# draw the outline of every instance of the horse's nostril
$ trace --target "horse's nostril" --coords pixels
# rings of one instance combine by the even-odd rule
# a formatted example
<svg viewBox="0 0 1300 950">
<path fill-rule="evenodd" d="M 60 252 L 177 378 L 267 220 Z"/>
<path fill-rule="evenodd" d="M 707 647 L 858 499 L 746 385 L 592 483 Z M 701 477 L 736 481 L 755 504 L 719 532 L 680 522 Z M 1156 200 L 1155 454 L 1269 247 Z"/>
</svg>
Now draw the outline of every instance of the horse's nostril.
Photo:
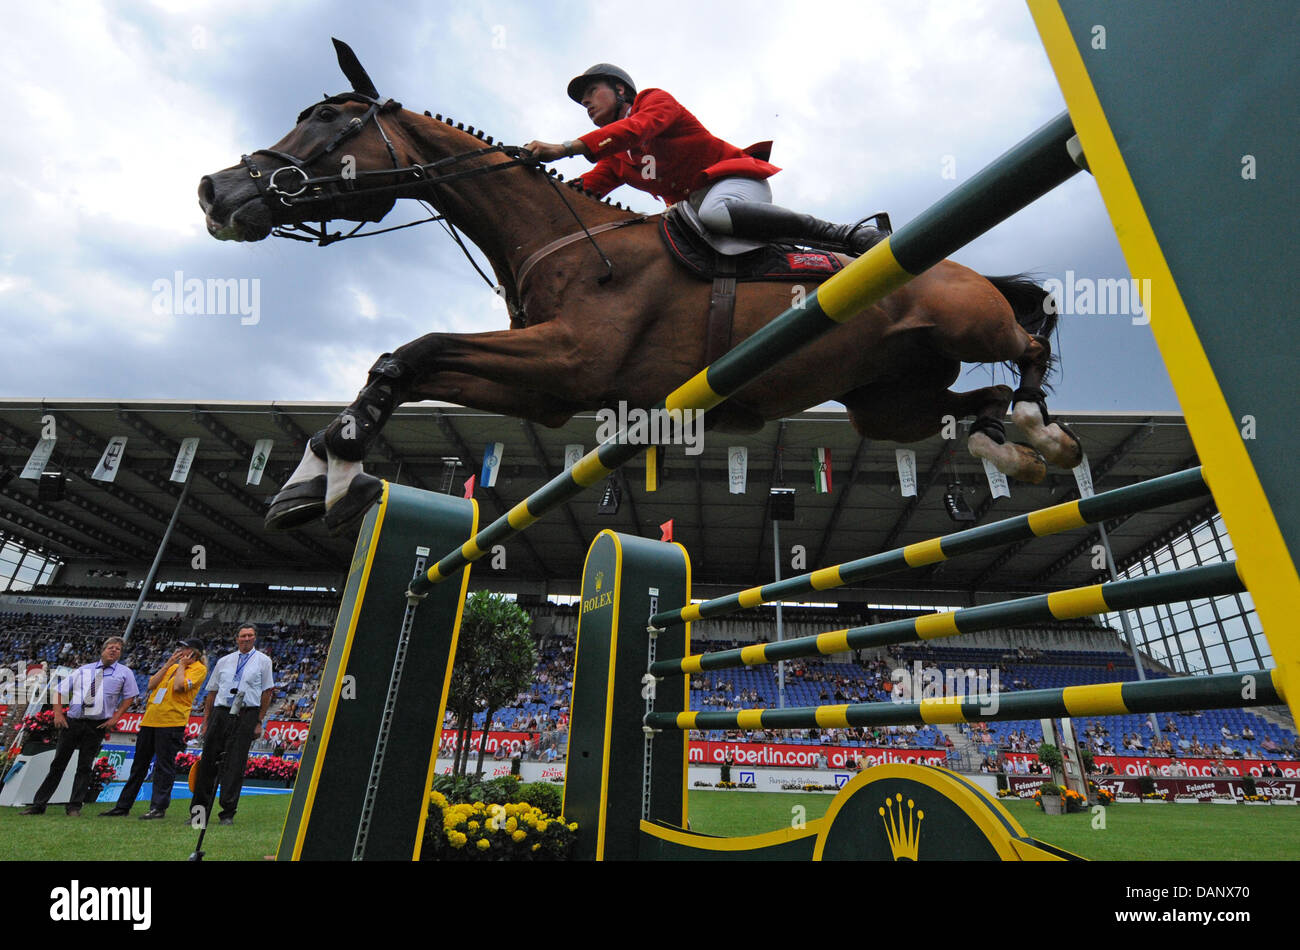
<svg viewBox="0 0 1300 950">
<path fill-rule="evenodd" d="M 201 180 L 198 190 L 198 196 L 202 205 L 206 208 L 212 207 L 215 197 L 214 187 L 210 178 L 205 176 Z"/>
</svg>

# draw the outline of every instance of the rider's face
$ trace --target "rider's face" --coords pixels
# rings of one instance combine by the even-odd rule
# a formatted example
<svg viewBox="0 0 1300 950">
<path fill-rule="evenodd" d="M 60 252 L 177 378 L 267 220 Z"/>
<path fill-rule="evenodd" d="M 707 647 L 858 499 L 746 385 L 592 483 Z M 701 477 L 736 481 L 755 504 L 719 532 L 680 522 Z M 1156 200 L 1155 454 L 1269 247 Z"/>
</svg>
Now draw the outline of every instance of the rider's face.
<svg viewBox="0 0 1300 950">
<path fill-rule="evenodd" d="M 616 93 L 609 83 L 602 81 L 592 83 L 584 92 L 581 103 L 594 123 L 597 127 L 606 125 L 616 120 L 619 103 Z"/>
</svg>

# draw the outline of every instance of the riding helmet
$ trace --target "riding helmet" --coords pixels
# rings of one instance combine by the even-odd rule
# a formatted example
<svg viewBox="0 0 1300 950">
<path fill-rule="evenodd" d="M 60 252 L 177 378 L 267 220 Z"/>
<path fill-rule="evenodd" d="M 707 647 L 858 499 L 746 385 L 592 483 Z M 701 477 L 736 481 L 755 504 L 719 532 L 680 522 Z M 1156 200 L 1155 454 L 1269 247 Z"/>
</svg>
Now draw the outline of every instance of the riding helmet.
<svg viewBox="0 0 1300 950">
<path fill-rule="evenodd" d="M 614 65 L 607 63 L 601 63 L 593 66 L 580 75 L 571 80 L 567 88 L 567 94 L 575 102 L 581 104 L 582 96 L 590 82 L 594 79 L 603 78 L 619 82 L 626 85 L 629 97 L 626 101 L 630 101 L 635 98 L 637 91 L 635 84 L 626 71 Z"/>
</svg>

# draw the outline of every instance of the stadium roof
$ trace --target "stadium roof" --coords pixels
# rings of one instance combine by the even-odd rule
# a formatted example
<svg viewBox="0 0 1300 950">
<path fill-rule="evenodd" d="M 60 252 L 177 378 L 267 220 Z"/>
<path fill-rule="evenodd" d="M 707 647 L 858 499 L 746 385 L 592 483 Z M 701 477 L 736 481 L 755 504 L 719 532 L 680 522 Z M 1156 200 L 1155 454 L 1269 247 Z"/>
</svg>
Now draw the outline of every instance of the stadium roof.
<svg viewBox="0 0 1300 950">
<path fill-rule="evenodd" d="M 674 520 L 674 536 L 692 555 L 694 588 L 740 587 L 773 579 L 769 488 L 783 484 L 796 489 L 796 520 L 780 524 L 784 576 L 790 576 L 790 547 L 803 545 L 809 570 L 957 530 L 942 501 L 949 485 L 957 482 L 981 524 L 1078 497 L 1072 473 L 1053 471 L 1038 487 L 1012 483 L 1010 498 L 993 499 L 980 463 L 966 452 L 964 441 L 934 438 L 915 444 L 918 497 L 901 498 L 893 443 L 861 440 L 839 408 L 805 412 L 750 435 L 705 433 L 702 453 L 688 456 L 681 445 L 666 449 L 657 492 L 646 492 L 644 461 L 636 461 L 614 476 L 622 489 L 621 509 L 614 516 L 597 514 L 599 490 L 577 497 L 508 544 L 507 570 L 494 573 L 498 587 L 574 593 L 591 538 L 605 528 L 658 538 L 662 521 Z M 36 482 L 0 474 L 0 531 L 68 560 L 88 559 L 137 568 L 150 562 L 181 490 L 168 479 L 182 438 L 201 438 L 191 490 L 164 564 L 183 568 L 193 544 L 205 545 L 209 570 L 236 570 L 267 583 L 292 583 L 295 573 L 347 570 L 353 538 L 332 538 L 319 525 L 282 535 L 262 530 L 263 507 L 295 468 L 307 438 L 342 410 L 338 404 L 0 399 L 0 466 L 20 472 L 41 435 L 43 416 L 54 417 L 58 441 L 48 469 L 68 474 L 65 501 L 40 501 Z M 595 447 L 598 419 L 586 413 L 554 431 L 515 419 L 443 404 L 423 403 L 401 407 L 372 451 L 368 471 L 416 487 L 460 493 L 465 479 L 478 472 L 486 444 L 501 441 L 505 449 L 495 489 L 478 488 L 482 524 L 494 519 L 562 469 L 566 444 Z M 1080 530 L 963 558 L 878 581 L 877 589 L 933 592 L 945 602 L 966 602 L 987 592 L 1038 591 L 1090 583 L 1100 578 L 1092 565 L 1096 531 Z M 1098 492 L 1197 465 L 1196 454 L 1180 414 L 1062 413 L 1085 445 Z M 1107 527 L 1119 569 L 1214 513 L 1207 499 L 1136 515 Z M 120 471 L 112 484 L 89 479 L 109 439 L 120 434 L 129 437 Z M 728 447 L 748 449 L 747 494 L 728 492 Z M 259 487 L 245 484 L 254 442 L 274 439 L 270 462 Z M 833 491 L 820 495 L 813 490 L 814 452 L 830 449 Z M 447 459 L 458 459 L 453 479 L 446 479 Z M 485 563 L 475 567 L 476 586 L 484 581 Z"/>
</svg>

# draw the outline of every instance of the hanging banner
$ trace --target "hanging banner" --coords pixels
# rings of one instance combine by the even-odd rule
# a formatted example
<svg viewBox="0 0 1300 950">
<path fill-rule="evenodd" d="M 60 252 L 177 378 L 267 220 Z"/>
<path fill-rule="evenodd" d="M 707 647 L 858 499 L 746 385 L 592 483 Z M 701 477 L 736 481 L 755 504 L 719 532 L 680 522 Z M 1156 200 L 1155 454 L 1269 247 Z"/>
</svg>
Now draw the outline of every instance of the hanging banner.
<svg viewBox="0 0 1300 950">
<path fill-rule="evenodd" d="M 584 448 L 582 444 L 566 444 L 564 452 L 564 469 L 567 470 L 573 467 L 581 459 L 584 454 Z"/>
<path fill-rule="evenodd" d="M 819 493 L 830 493 L 832 481 L 831 462 L 831 457 L 829 448 L 822 447 L 814 449 L 814 478 L 813 482 L 815 490 Z"/>
<path fill-rule="evenodd" d="M 658 446 L 649 446 L 646 452 L 645 489 L 647 493 L 657 491 L 658 479 L 658 459 L 660 450 Z"/>
<path fill-rule="evenodd" d="M 1010 493 L 1008 479 L 1006 475 L 999 471 L 993 463 L 987 459 L 982 459 L 984 469 L 993 498 L 1010 498 Z"/>
<path fill-rule="evenodd" d="M 747 486 L 747 449 L 742 446 L 728 447 L 728 470 L 729 490 L 730 494 L 745 494 Z"/>
<path fill-rule="evenodd" d="M 26 479 L 39 480 L 51 457 L 56 443 L 56 439 L 41 439 L 37 444 L 19 477 Z"/>
<path fill-rule="evenodd" d="M 464 483 L 463 497 L 467 499 L 472 499 L 475 491 L 475 483 L 476 479 L 474 475 L 471 475 Z"/>
<path fill-rule="evenodd" d="M 496 442 L 485 445 L 482 467 L 478 483 L 485 488 L 495 487 L 504 449 L 504 443 Z"/>
<path fill-rule="evenodd" d="M 1093 496 L 1094 490 L 1088 459 L 1085 452 L 1082 456 L 1080 464 L 1072 470 L 1078 487 L 1081 498 L 1088 498 Z"/>
<path fill-rule="evenodd" d="M 113 482 L 117 474 L 127 441 L 127 436 L 113 436 L 109 441 L 91 477 L 92 479 L 107 482 Z"/>
<path fill-rule="evenodd" d="M 273 439 L 260 439 L 255 444 L 246 481 L 248 485 L 259 485 L 265 468 L 270 456 L 273 444 Z"/>
<path fill-rule="evenodd" d="M 187 481 L 193 462 L 196 456 L 197 448 L 200 441 L 196 436 L 182 440 L 169 481 L 183 484 Z"/>
<path fill-rule="evenodd" d="M 671 542 L 673 539 L 673 519 L 670 519 L 660 524 L 661 532 L 661 542 Z"/>
<path fill-rule="evenodd" d="M 910 449 L 896 449 L 895 453 L 902 497 L 916 497 L 917 491 L 916 458 L 915 451 Z"/>
</svg>

